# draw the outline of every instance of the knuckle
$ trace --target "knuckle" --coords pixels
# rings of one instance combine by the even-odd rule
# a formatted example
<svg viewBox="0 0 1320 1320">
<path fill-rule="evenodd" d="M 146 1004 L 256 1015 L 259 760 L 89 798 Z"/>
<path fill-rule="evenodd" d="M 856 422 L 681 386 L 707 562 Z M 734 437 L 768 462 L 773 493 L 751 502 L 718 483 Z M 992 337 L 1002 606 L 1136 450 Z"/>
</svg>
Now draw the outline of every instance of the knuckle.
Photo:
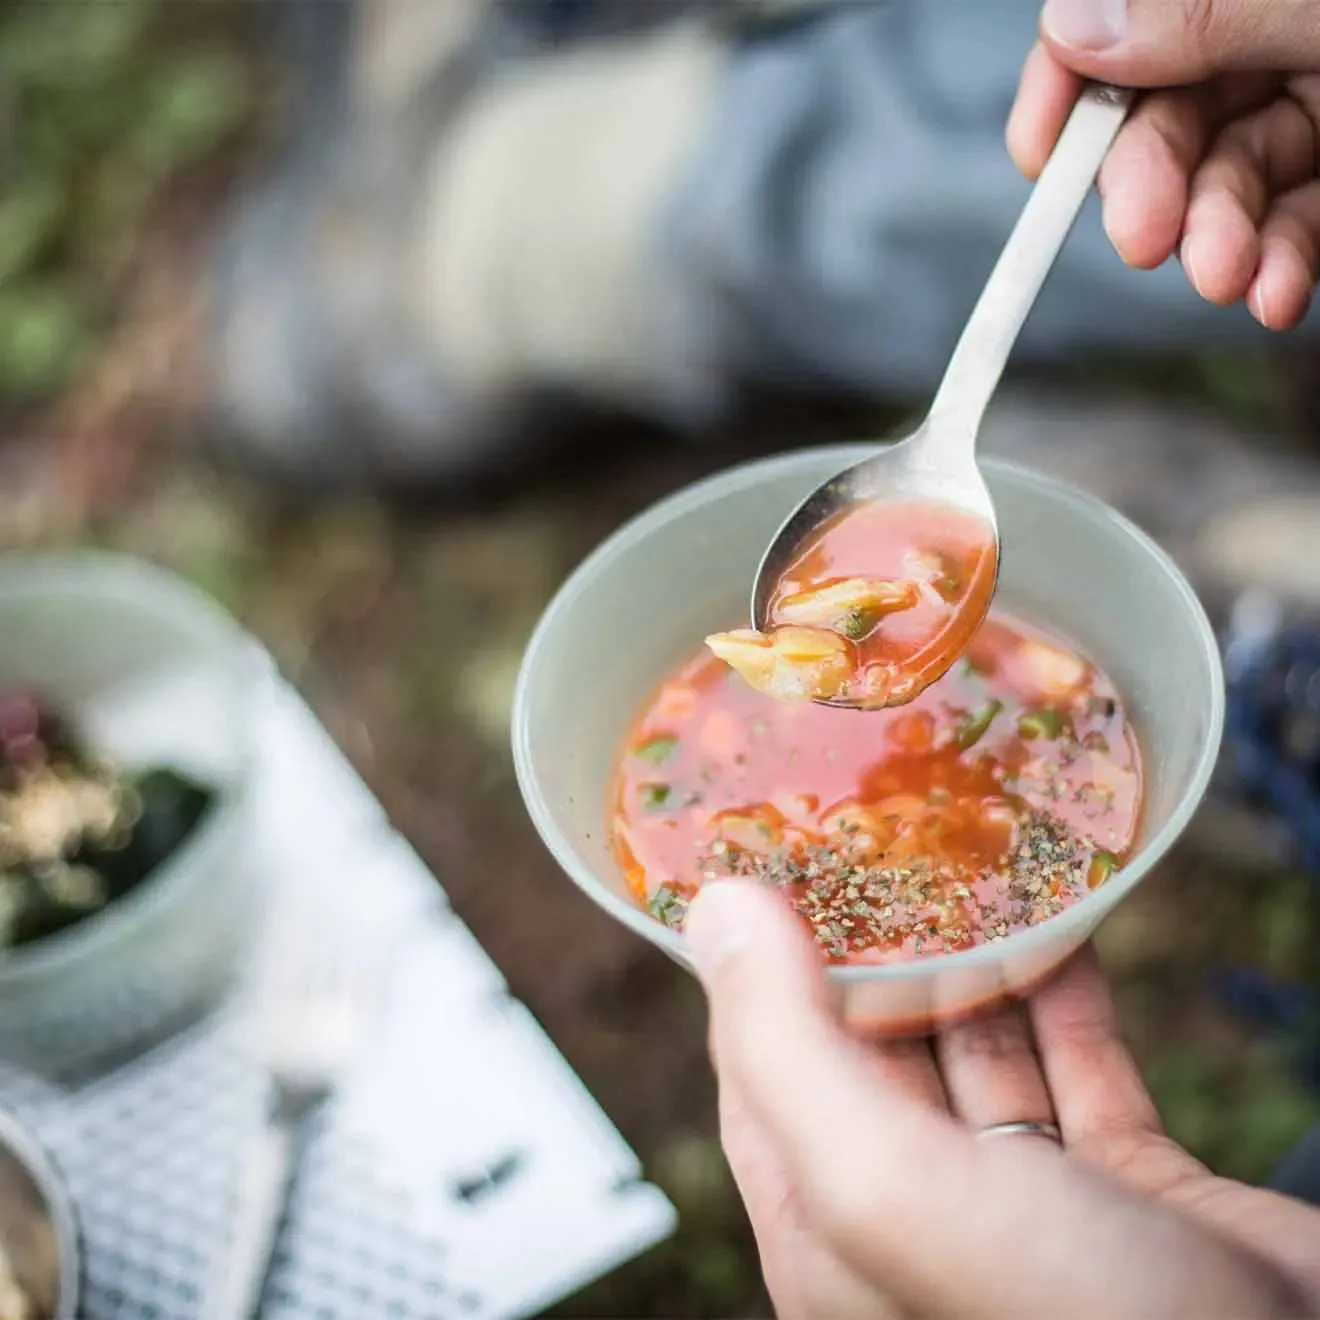
<svg viewBox="0 0 1320 1320">
<path fill-rule="evenodd" d="M 1320 135 L 1320 74 L 1297 76 L 1289 79 L 1286 90 L 1289 99 L 1300 108 L 1306 120 L 1315 134 Z M 1316 155 L 1317 172 L 1320 172 L 1320 136 L 1316 136 Z"/>
<path fill-rule="evenodd" d="M 1014 1021 L 994 1021 L 971 1025 L 957 1033 L 950 1042 L 955 1052 L 972 1061 L 998 1063 L 1032 1057 L 1032 1048 L 1024 1027 Z"/>
<path fill-rule="evenodd" d="M 1199 162 L 1204 148 L 1197 91 L 1176 89 L 1153 95 L 1142 105 L 1125 130 L 1128 149 L 1137 158 L 1147 153 L 1163 158 L 1162 163 L 1189 174 Z"/>
<path fill-rule="evenodd" d="M 1310 214 L 1294 199 L 1284 199 L 1277 207 L 1263 234 L 1263 241 L 1272 248 L 1284 246 L 1290 247 L 1313 281 L 1320 273 L 1320 205 L 1314 214 Z"/>
<path fill-rule="evenodd" d="M 1258 215 L 1266 205 L 1266 182 L 1262 169 L 1244 144 L 1225 144 L 1198 172 L 1193 184 L 1188 209 L 1187 224 L 1189 228 L 1204 217 L 1213 214 L 1226 197 L 1246 210 L 1249 215 Z"/>
<path fill-rule="evenodd" d="M 1181 0 L 1184 27 L 1204 48 L 1214 36 L 1220 24 L 1224 7 L 1220 0 Z"/>
</svg>

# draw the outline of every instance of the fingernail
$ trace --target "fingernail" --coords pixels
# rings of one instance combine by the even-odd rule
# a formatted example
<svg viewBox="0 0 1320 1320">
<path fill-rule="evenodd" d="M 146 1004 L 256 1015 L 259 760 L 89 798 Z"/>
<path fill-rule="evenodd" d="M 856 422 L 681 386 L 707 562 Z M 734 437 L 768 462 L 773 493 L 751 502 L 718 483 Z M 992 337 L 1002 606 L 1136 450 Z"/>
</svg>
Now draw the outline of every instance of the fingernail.
<svg viewBox="0 0 1320 1320">
<path fill-rule="evenodd" d="M 1101 51 L 1118 43 L 1125 34 L 1127 15 L 1127 0 L 1046 0 L 1042 21 L 1045 32 L 1061 45 L 1084 51 Z"/>
<path fill-rule="evenodd" d="M 724 966 L 747 947 L 750 939 L 747 917 L 747 897 L 737 883 L 718 882 L 708 884 L 699 892 L 689 908 L 684 928 L 686 944 L 698 977 L 708 985 Z"/>
<path fill-rule="evenodd" d="M 1198 293 L 1203 292 L 1196 268 L 1193 250 L 1194 244 L 1190 237 L 1182 243 L 1179 255 L 1179 260 L 1189 281 Z"/>
<path fill-rule="evenodd" d="M 1258 277 L 1248 294 L 1248 307 L 1260 324 L 1267 329 L 1271 327 L 1270 314 L 1266 299 L 1263 279 Z"/>
</svg>

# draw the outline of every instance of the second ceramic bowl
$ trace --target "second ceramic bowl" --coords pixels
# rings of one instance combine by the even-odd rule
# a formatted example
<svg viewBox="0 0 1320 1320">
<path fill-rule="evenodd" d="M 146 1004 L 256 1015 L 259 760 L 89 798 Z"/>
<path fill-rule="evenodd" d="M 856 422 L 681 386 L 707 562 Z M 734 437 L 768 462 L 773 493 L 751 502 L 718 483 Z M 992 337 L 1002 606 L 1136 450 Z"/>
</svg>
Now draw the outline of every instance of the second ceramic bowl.
<svg viewBox="0 0 1320 1320">
<path fill-rule="evenodd" d="M 69 715 L 95 748 L 124 768 L 174 767 L 218 791 L 218 801 L 189 839 L 133 891 L 76 925 L 28 945 L 0 951 L 0 1058 L 48 1075 L 67 1076 L 95 1070 L 153 1040 L 207 1007 L 229 985 L 249 944 L 259 891 L 247 851 L 251 830 L 249 791 L 257 703 L 274 672 L 270 660 L 216 604 L 177 577 L 140 561 L 96 552 L 7 557 L 0 564 L 0 688 L 35 690 Z"/>
</svg>

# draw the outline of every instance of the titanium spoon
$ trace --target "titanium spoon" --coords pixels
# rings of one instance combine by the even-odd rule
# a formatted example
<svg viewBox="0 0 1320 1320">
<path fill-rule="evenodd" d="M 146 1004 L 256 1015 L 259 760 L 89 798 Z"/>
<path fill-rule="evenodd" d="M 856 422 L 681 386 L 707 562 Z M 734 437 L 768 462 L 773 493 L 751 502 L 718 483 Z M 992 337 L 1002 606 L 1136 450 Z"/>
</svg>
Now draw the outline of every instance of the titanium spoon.
<svg viewBox="0 0 1320 1320">
<path fill-rule="evenodd" d="M 997 575 L 1000 546 L 994 507 L 976 461 L 975 448 L 981 422 L 1022 327 L 1082 208 L 1106 155 L 1132 107 L 1135 92 L 1093 82 L 1085 87 L 968 321 L 927 416 L 914 432 L 824 483 L 791 514 L 772 541 L 757 571 L 752 600 L 753 627 L 764 632 L 774 626 L 769 613 L 778 582 L 809 538 L 840 512 L 864 501 L 918 500 L 935 502 L 977 515 L 986 522 L 993 539 Z"/>
</svg>

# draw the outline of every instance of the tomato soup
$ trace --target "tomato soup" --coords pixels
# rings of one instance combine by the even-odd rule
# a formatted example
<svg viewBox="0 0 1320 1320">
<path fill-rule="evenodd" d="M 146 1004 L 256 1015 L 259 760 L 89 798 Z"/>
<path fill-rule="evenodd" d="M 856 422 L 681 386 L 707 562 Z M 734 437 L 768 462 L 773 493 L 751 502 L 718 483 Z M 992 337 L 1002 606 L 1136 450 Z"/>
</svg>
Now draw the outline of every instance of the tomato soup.
<svg viewBox="0 0 1320 1320">
<path fill-rule="evenodd" d="M 736 630 L 706 639 L 711 650 L 758 690 L 778 698 L 874 708 L 904 704 L 949 670 L 984 620 L 998 575 L 995 539 L 990 524 L 973 514 L 929 501 L 861 502 L 832 519 L 809 541 L 778 582 L 770 607 L 770 631 Z"/>
<path fill-rule="evenodd" d="M 614 848 L 633 895 L 657 920 L 681 929 L 688 901 L 706 881 L 735 875 L 781 887 L 832 963 L 882 963 L 966 949 L 1042 922 L 1103 884 L 1122 866 L 1135 842 L 1142 802 L 1141 756 L 1118 694 L 1107 677 L 1068 647 L 995 611 L 973 637 L 962 661 L 903 707 L 861 713 L 818 704 L 780 702 L 748 686 L 723 661 L 703 652 L 662 685 L 630 730 L 609 803 Z"/>
</svg>

